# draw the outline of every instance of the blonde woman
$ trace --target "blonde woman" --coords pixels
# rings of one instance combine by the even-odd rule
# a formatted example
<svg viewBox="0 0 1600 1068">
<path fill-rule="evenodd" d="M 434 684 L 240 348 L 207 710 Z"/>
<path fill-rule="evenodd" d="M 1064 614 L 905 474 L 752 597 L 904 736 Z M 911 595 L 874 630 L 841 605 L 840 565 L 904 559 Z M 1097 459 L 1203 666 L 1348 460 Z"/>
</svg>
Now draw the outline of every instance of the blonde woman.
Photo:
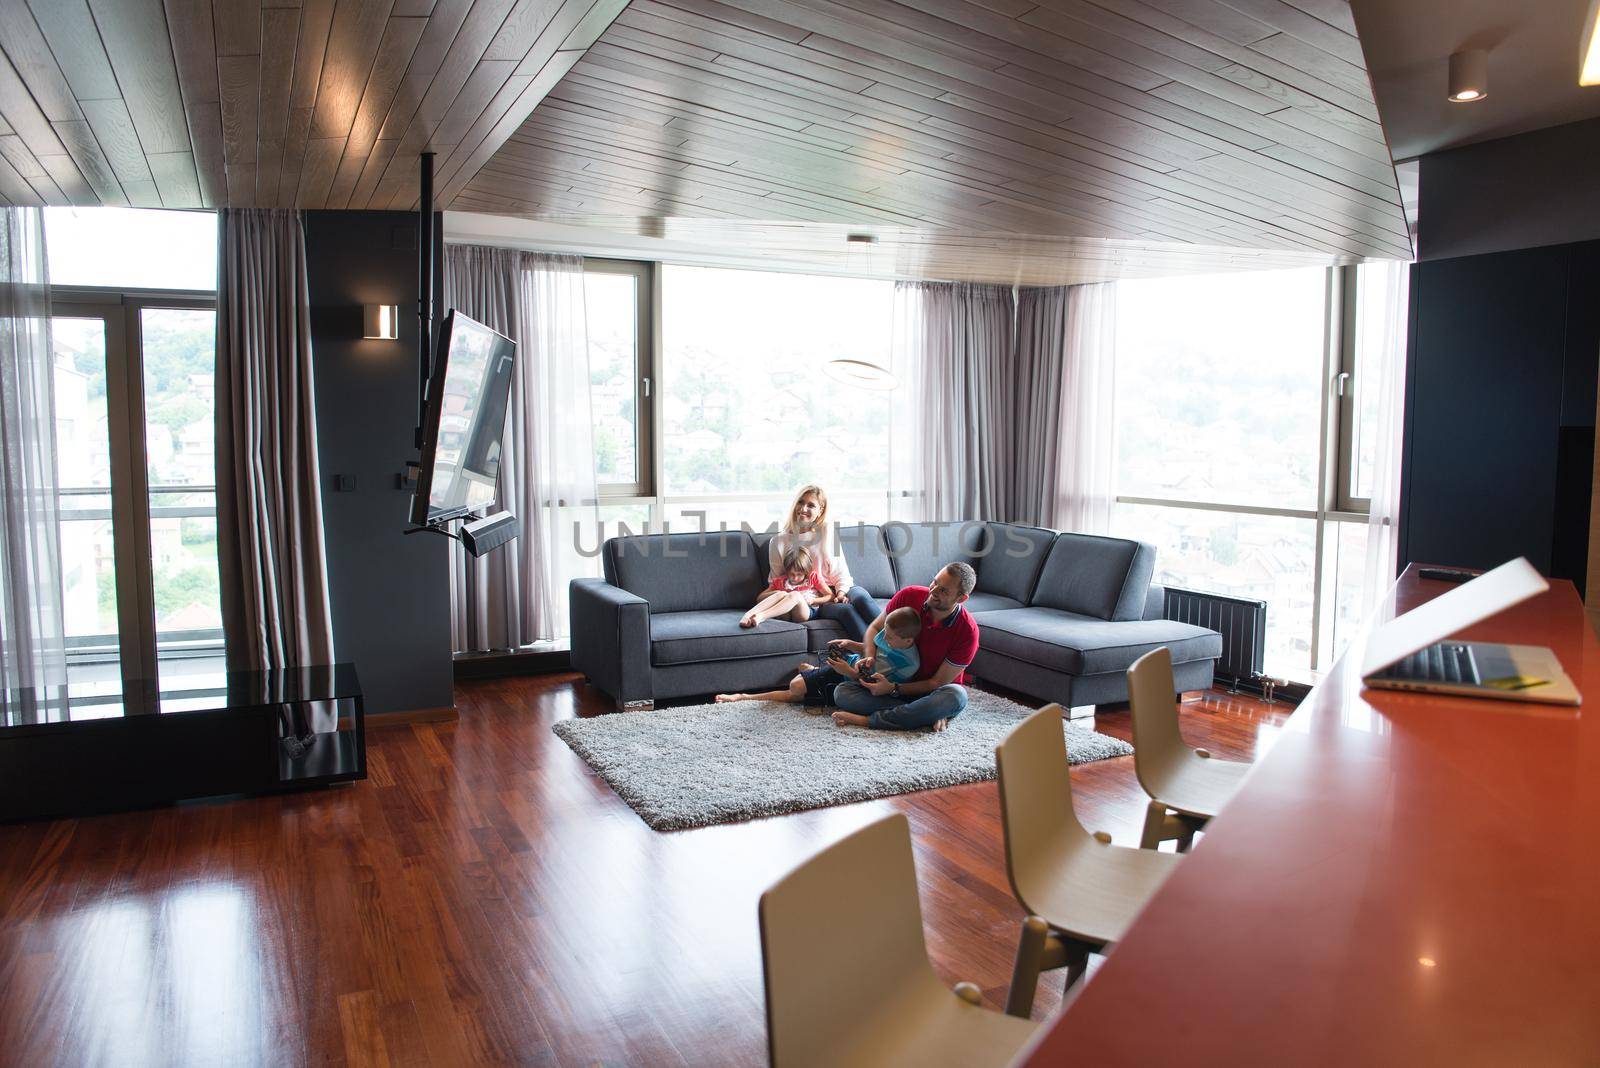
<svg viewBox="0 0 1600 1068">
<path fill-rule="evenodd" d="M 860 641 L 865 635 L 868 626 L 879 615 L 879 608 L 871 595 L 854 583 L 847 564 L 834 541 L 828 522 L 828 502 L 826 492 L 815 484 L 799 488 L 782 528 L 769 543 L 769 580 L 776 582 L 783 577 L 785 555 L 793 547 L 804 547 L 812 553 L 816 561 L 818 574 L 832 592 L 831 599 L 813 606 L 814 617 L 836 621 L 852 641 Z"/>
</svg>

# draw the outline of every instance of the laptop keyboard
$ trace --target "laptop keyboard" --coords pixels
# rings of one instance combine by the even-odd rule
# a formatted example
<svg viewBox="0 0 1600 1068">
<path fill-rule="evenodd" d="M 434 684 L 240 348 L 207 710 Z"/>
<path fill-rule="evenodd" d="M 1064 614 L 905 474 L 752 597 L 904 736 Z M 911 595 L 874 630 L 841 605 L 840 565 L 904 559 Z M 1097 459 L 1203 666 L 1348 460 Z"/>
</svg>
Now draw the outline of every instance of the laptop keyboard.
<svg viewBox="0 0 1600 1068">
<path fill-rule="evenodd" d="M 1439 642 L 1409 656 L 1374 676 L 1387 679 L 1473 685 L 1480 684 L 1480 678 L 1471 647 L 1460 643 Z"/>
</svg>

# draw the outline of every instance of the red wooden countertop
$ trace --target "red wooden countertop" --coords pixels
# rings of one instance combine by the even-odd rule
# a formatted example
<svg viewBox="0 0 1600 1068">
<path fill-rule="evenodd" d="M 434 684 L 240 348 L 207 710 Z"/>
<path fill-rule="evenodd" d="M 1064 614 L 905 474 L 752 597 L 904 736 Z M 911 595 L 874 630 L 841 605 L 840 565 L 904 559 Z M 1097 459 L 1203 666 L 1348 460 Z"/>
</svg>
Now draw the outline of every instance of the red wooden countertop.
<svg viewBox="0 0 1600 1068">
<path fill-rule="evenodd" d="M 1235 797 L 1073 1002 L 1044 1031 L 1022 1063 L 1092 1065 L 1217 1064 L 1600 1064 L 1600 649 L 1572 584 L 1560 580 L 1542 595 L 1461 633 L 1465 639 L 1549 646 L 1587 699 L 1584 709 L 1364 690 L 1359 681 L 1361 637 L 1297 711 Z M 1447 583 L 1419 580 L 1409 569 L 1389 594 L 1384 619 L 1447 591 Z"/>
</svg>

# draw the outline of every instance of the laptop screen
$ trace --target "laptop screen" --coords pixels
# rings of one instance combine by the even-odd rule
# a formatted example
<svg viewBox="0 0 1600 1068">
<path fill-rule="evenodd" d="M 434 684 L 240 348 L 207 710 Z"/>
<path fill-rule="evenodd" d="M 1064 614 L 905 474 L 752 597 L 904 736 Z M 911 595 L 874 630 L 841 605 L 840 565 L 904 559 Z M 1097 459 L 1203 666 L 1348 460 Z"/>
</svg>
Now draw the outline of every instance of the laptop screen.
<svg viewBox="0 0 1600 1068">
<path fill-rule="evenodd" d="M 1370 636 L 1363 659 L 1362 676 L 1367 677 L 1465 628 L 1489 618 L 1548 589 L 1548 583 L 1525 558 L 1519 557 L 1479 576 L 1377 627 Z"/>
</svg>

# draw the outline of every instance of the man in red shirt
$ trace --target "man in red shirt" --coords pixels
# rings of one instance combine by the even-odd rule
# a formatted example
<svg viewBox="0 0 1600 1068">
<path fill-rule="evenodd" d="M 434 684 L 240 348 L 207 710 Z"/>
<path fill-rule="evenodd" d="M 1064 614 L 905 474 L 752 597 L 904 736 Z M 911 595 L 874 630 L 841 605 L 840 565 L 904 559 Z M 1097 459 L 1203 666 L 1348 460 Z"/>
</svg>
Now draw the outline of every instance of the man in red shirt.
<svg viewBox="0 0 1600 1068">
<path fill-rule="evenodd" d="M 918 610 L 923 624 L 916 643 L 921 665 L 913 680 L 895 685 L 879 676 L 838 685 L 832 699 L 839 710 L 832 715 L 836 724 L 887 729 L 911 730 L 929 727 L 941 731 L 968 703 L 964 672 L 978 651 L 979 630 L 964 604 L 975 586 L 977 576 L 971 566 L 960 562 L 949 564 L 936 575 L 931 586 L 909 586 L 900 590 L 868 629 L 862 645 L 870 650 L 889 613 L 906 606 Z"/>
</svg>

